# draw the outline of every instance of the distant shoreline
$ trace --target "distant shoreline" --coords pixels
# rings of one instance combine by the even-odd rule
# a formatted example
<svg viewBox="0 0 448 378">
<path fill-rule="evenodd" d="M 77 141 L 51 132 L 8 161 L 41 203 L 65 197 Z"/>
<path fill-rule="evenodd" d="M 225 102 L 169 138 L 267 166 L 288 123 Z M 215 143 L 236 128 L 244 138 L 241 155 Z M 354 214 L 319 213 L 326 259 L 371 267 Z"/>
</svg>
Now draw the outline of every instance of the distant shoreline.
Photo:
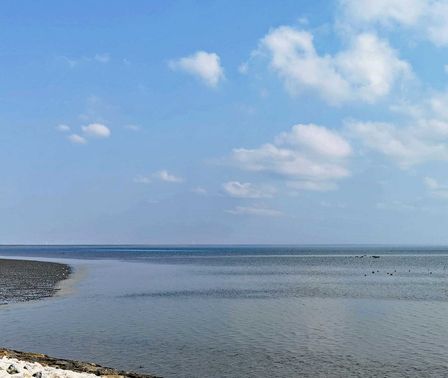
<svg viewBox="0 0 448 378">
<path fill-rule="evenodd" d="M 61 289 L 60 284 L 71 276 L 73 272 L 72 267 L 63 263 L 32 260 L 28 260 L 5 258 L 0 257 L 0 305 L 15 303 L 34 301 L 55 296 Z"/>
</svg>

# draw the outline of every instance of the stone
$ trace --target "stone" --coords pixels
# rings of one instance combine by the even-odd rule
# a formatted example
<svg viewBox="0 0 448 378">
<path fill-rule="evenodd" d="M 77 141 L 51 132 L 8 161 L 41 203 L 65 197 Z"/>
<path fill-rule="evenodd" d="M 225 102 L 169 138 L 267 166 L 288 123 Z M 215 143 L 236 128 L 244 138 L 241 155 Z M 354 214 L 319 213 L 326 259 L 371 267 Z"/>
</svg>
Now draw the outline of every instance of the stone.
<svg viewBox="0 0 448 378">
<path fill-rule="evenodd" d="M 16 367 L 12 364 L 7 368 L 7 373 L 12 375 L 16 374 L 20 373 L 19 372 Z"/>
</svg>

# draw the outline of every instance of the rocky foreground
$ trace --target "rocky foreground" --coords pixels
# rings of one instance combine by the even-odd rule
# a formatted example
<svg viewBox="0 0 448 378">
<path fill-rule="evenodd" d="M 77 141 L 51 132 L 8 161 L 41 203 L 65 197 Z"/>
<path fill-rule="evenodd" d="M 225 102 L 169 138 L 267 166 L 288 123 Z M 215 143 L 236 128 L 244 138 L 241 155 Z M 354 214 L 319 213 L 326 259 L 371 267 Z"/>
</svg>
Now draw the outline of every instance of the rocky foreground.
<svg viewBox="0 0 448 378">
<path fill-rule="evenodd" d="M 153 376 L 121 371 L 104 367 L 91 363 L 53 358 L 43 354 L 29 353 L 6 349 L 0 349 L 0 378 L 8 377 L 21 378 L 74 378 L 103 377 L 116 378 L 120 377 L 125 378 L 156 378 Z"/>
</svg>

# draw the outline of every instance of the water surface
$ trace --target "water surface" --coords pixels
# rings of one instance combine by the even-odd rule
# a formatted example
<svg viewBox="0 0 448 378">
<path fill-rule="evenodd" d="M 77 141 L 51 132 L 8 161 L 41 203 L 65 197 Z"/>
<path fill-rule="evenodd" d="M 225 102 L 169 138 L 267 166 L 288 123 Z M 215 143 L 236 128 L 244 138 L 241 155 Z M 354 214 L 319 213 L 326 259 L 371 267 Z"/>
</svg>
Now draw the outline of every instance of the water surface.
<svg viewBox="0 0 448 378">
<path fill-rule="evenodd" d="M 61 357 L 90 360 L 122 369 L 128 369 L 171 377 L 225 377 L 248 376 L 266 377 L 303 376 L 448 376 L 448 360 L 446 353 L 448 330 L 446 319 L 448 312 L 448 249 L 434 247 L 218 247 L 137 247 L 133 246 L 25 247 L 0 247 L 0 254 L 45 258 L 68 262 L 78 269 L 87 269 L 87 275 L 77 283 L 75 292 L 68 296 L 21 305 L 4 306 L 0 311 L 0 346 L 46 353 Z"/>
</svg>

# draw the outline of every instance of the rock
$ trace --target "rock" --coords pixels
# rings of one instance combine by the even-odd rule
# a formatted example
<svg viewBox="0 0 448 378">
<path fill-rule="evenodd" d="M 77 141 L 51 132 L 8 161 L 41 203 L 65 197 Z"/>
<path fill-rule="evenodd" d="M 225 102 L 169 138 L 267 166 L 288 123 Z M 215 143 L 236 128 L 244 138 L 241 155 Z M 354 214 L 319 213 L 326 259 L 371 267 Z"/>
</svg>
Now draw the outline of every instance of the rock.
<svg viewBox="0 0 448 378">
<path fill-rule="evenodd" d="M 12 375 L 16 374 L 20 373 L 19 372 L 16 367 L 12 364 L 7 368 L 7 373 Z"/>
<path fill-rule="evenodd" d="M 116 377 L 125 378 L 155 378 L 157 377 L 152 375 L 121 371 L 111 368 L 103 367 L 97 364 L 79 361 L 53 358 L 43 354 L 22 352 L 8 349 L 0 348 L 0 360 L 4 357 L 11 359 L 16 359 L 20 361 L 25 361 L 34 364 L 38 363 L 44 366 L 44 368 L 50 367 L 56 369 L 63 369 L 71 372 L 84 373 L 90 373 L 99 376 L 114 378 Z M 15 377 L 20 378 L 31 377 L 31 371 L 26 371 L 26 370 Z M 39 378 L 45 378 L 46 376 L 45 372 L 35 372 L 32 377 Z M 16 366 L 12 365 L 6 370 L 10 374 L 16 374 L 19 372 L 12 373 L 8 370 L 13 368 L 17 370 Z M 49 376 L 55 377 L 53 374 Z"/>
</svg>

